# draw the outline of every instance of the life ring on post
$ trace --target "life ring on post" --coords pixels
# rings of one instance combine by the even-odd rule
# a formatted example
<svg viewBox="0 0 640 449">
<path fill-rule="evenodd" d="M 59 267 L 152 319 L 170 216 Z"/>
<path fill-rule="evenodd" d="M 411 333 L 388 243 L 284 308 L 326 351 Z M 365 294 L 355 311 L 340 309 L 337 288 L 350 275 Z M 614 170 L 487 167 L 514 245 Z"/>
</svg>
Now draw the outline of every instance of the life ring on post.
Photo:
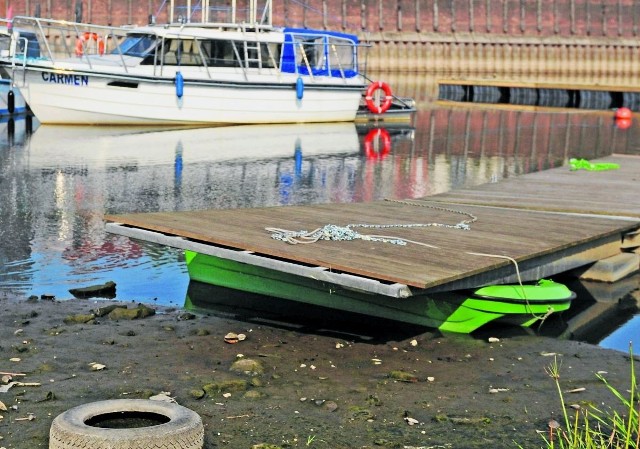
<svg viewBox="0 0 640 449">
<path fill-rule="evenodd" d="M 366 159 L 381 159 L 385 157 L 390 153 L 391 147 L 391 138 L 389 132 L 383 128 L 374 128 L 369 131 L 365 137 L 364 142 L 364 148 Z"/>
<path fill-rule="evenodd" d="M 365 99 L 367 107 L 372 113 L 377 114 L 382 114 L 386 112 L 390 107 L 392 103 L 393 98 L 392 91 L 390 87 L 387 83 L 381 81 L 377 81 L 370 84 L 366 91 L 365 95 Z M 383 101 L 378 105 L 374 99 L 374 95 L 378 88 L 382 90 L 385 96 Z"/>
<path fill-rule="evenodd" d="M 98 54 L 102 56 L 105 52 L 105 43 L 103 39 L 96 33 L 89 32 L 85 32 L 76 40 L 76 44 L 75 49 L 76 56 L 81 57 L 84 53 L 86 43 L 92 40 L 96 42 L 97 50 Z"/>
</svg>

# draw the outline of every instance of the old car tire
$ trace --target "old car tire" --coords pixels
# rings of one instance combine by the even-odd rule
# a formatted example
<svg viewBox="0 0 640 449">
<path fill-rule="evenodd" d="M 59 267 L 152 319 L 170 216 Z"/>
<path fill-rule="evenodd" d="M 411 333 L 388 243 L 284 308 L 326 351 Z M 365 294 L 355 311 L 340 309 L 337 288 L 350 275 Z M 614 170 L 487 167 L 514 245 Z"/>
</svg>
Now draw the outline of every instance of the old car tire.
<svg viewBox="0 0 640 449">
<path fill-rule="evenodd" d="M 161 449 L 202 449 L 204 442 L 204 429 L 200 416 L 191 410 L 176 404 L 158 401 L 126 399 L 124 400 L 109 400 L 84 404 L 68 410 L 55 418 L 50 429 L 49 449 L 112 449 L 125 448 L 134 449 L 151 447 Z M 110 420 L 126 424 L 122 428 L 98 427 Z M 152 423 L 148 425 L 127 428 L 127 419 L 140 423 Z"/>
</svg>

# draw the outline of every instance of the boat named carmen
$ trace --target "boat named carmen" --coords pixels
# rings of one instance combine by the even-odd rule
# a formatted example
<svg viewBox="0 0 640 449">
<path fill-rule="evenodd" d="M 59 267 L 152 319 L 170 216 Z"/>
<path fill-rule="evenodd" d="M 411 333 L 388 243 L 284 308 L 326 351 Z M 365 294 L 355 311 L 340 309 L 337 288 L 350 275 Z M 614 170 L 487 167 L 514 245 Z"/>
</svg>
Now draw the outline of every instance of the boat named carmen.
<svg viewBox="0 0 640 449">
<path fill-rule="evenodd" d="M 106 125 L 161 124 L 187 125 L 326 122 L 354 121 L 362 109 L 379 116 L 390 109 L 413 112 L 413 102 L 395 97 L 387 83 L 369 81 L 361 68 L 366 60 L 360 51 L 366 48 L 356 35 L 324 30 L 278 27 L 272 25 L 271 0 L 248 0 L 246 5 L 233 1 L 231 5 L 215 6 L 206 1 L 186 15 L 173 16 L 182 10 L 170 2 L 167 23 L 130 27 L 113 27 L 20 16 L 14 17 L 11 50 L 0 57 L 0 65 L 23 96 L 40 122 L 48 124 L 102 124 Z M 36 46 L 40 48 L 37 56 L 19 50 Z"/>
</svg>

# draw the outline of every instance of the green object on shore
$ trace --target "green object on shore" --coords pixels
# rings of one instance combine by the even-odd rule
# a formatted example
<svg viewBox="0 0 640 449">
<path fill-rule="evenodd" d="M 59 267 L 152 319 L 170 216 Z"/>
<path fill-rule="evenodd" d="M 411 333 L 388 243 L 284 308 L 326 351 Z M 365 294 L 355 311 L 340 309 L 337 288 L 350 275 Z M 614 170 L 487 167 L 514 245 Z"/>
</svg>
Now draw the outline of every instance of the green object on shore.
<svg viewBox="0 0 640 449">
<path fill-rule="evenodd" d="M 311 278 L 186 250 L 184 255 L 191 280 L 246 292 L 274 297 L 417 325 L 435 328 L 445 332 L 469 333 L 490 322 L 496 321 L 527 327 L 551 313 L 567 310 L 576 295 L 564 285 L 544 279 L 533 285 L 496 285 L 483 287 L 471 292 L 455 291 L 415 295 L 408 298 L 396 298 L 350 289 Z"/>
<path fill-rule="evenodd" d="M 619 164 L 615 163 L 599 162 L 601 163 L 593 163 L 585 159 L 580 159 L 572 158 L 569 160 L 570 166 L 570 170 L 574 171 L 582 169 L 589 171 L 602 171 L 619 169 Z"/>
</svg>

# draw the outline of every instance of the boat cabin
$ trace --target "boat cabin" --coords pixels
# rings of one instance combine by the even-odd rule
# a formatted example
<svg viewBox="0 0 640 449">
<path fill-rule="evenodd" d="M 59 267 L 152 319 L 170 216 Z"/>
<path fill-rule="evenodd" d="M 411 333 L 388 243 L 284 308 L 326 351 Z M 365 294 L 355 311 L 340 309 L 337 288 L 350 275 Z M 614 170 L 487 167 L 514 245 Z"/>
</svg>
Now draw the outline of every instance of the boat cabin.
<svg viewBox="0 0 640 449">
<path fill-rule="evenodd" d="M 145 28 L 144 32 L 140 30 L 130 32 L 124 40 L 111 53 L 126 56 L 142 58 L 141 65 L 170 66 L 198 66 L 208 68 L 277 69 L 284 73 L 292 73 L 303 75 L 349 78 L 357 76 L 357 36 L 343 33 L 290 28 L 285 28 L 268 32 L 252 32 L 214 31 L 207 28 L 207 33 L 192 29 L 187 33 L 170 33 L 160 34 L 150 28 Z"/>
</svg>

